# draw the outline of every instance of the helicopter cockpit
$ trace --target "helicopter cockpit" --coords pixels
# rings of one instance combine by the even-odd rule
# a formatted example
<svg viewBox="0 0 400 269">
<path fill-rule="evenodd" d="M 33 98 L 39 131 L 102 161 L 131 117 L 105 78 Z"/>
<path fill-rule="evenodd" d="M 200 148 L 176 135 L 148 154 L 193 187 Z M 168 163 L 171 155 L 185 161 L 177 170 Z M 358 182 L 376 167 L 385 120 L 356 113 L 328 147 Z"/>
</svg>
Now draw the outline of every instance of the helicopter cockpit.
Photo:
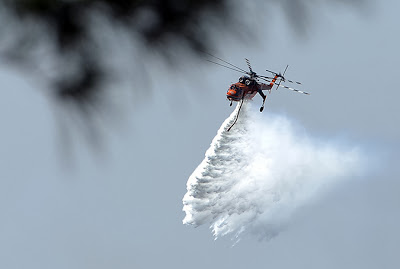
<svg viewBox="0 0 400 269">
<path fill-rule="evenodd" d="M 255 85 L 258 83 L 255 80 L 247 76 L 241 76 L 239 79 L 239 83 L 246 84 L 244 85 L 251 86 Z"/>
</svg>

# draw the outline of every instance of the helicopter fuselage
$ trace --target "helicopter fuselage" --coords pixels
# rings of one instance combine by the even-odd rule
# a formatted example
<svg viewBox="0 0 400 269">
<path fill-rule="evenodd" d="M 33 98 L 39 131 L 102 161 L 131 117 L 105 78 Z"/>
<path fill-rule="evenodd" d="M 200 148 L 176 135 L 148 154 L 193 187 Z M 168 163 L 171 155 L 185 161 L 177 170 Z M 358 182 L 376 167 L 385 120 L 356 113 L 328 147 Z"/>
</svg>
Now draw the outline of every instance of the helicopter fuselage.
<svg viewBox="0 0 400 269">
<path fill-rule="evenodd" d="M 257 93 L 258 92 L 264 90 L 270 90 L 272 86 L 262 83 L 258 83 L 256 80 L 246 76 L 244 76 L 239 78 L 239 82 L 232 84 L 229 88 L 227 92 L 227 99 L 231 101 L 239 101 L 243 99 L 252 99 Z"/>
<path fill-rule="evenodd" d="M 227 96 L 228 100 L 233 101 L 239 101 L 242 99 L 251 99 L 255 96 L 257 92 L 257 88 L 256 85 L 248 86 L 242 83 L 238 82 L 231 85 L 227 92 Z"/>
</svg>

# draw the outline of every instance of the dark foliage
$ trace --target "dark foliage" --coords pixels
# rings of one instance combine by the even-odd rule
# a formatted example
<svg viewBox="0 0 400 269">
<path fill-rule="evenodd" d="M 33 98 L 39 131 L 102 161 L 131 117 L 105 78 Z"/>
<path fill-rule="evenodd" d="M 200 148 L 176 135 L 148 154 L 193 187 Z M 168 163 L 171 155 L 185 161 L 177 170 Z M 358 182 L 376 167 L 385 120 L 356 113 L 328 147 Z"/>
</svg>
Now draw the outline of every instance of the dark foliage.
<svg viewBox="0 0 400 269">
<path fill-rule="evenodd" d="M 75 100 L 79 103 L 80 98 L 87 100 L 102 86 L 100 82 L 107 73 L 100 58 L 104 53 L 97 46 L 93 31 L 97 26 L 92 23 L 93 16 L 99 16 L 105 18 L 112 26 L 125 28 L 127 35 L 131 34 L 133 38 L 140 38 L 149 47 L 153 47 L 158 51 L 167 50 L 176 43 L 183 44 L 193 52 L 205 51 L 212 46 L 209 41 L 208 31 L 201 31 L 202 20 L 209 18 L 223 22 L 227 29 L 230 24 L 227 20 L 231 17 L 233 12 L 228 4 L 229 0 L 0 0 L 0 8 L 3 8 L 10 14 L 9 18 L 19 24 L 20 30 L 13 31 L 14 44 L 6 49 L 5 55 L 15 63 L 21 65 L 37 65 L 31 51 L 44 46 L 51 46 L 54 50 L 52 57 L 57 67 L 55 77 L 46 78 L 55 91 L 58 98 Z M 312 13 L 313 1 L 303 0 L 284 0 L 280 1 L 267 1 L 271 6 L 281 6 L 297 32 L 304 32 Z M 333 3 L 340 2 L 355 6 L 360 6 L 368 0 L 329 0 Z M 40 25 L 42 28 L 33 30 L 27 25 Z M 1 28 L 8 27 L 7 22 L 2 22 Z M 89 69 L 88 64 L 93 65 Z M 241 19 L 236 16 L 235 20 Z"/>
<path fill-rule="evenodd" d="M 110 29 L 123 29 L 125 34 L 133 40 L 132 44 L 139 44 L 162 55 L 168 56 L 168 51 L 173 50 L 175 45 L 186 48 L 195 55 L 201 55 L 201 51 L 207 51 L 212 48 L 211 32 L 204 28 L 204 22 L 211 20 L 215 23 L 219 23 L 226 30 L 231 30 L 232 22 L 241 22 L 245 10 L 237 8 L 239 14 L 234 15 L 233 1 L 223 0 L 0 0 L 0 56 L 4 62 L 11 63 L 42 79 L 56 100 L 80 113 L 79 118 L 88 122 L 87 126 L 93 125 L 92 116 L 98 114 L 100 106 L 104 107 L 103 96 L 108 79 L 114 75 L 104 62 L 111 53 L 103 48 L 96 33 L 101 32 L 104 25 Z M 267 7 L 270 9 L 278 7 L 283 10 L 295 31 L 303 35 L 310 24 L 315 1 L 303 0 L 269 0 L 265 1 L 253 1 L 257 8 Z M 360 7 L 370 0 L 328 0 L 323 3 L 342 3 L 349 6 Z M 133 67 L 142 65 L 133 59 Z M 99 26 L 98 21 L 104 23 Z M 241 3 L 237 0 L 236 5 Z"/>
<path fill-rule="evenodd" d="M 105 68 L 99 60 L 103 54 L 96 45 L 96 40 L 92 33 L 94 25 L 90 23 L 90 18 L 94 15 L 103 17 L 109 20 L 113 25 L 126 28 L 126 34 L 139 35 L 148 46 L 153 46 L 158 50 L 166 49 L 163 45 L 172 37 L 176 38 L 194 52 L 206 49 L 209 45 L 206 37 L 200 38 L 195 34 L 200 23 L 200 17 L 206 12 L 210 12 L 219 16 L 226 11 L 225 0 L 79 0 L 72 1 L 63 0 L 3 0 L 5 8 L 24 29 L 24 24 L 36 24 L 43 27 L 37 32 L 15 31 L 16 45 L 8 48 L 5 53 L 16 65 L 25 65 L 36 60 L 26 50 L 34 50 L 41 46 L 50 45 L 55 50 L 52 61 L 56 62 L 57 70 L 54 78 L 46 78 L 53 89 L 57 98 L 75 101 L 79 104 L 86 104 L 101 88 L 101 81 L 106 74 Z M 24 48 L 21 42 L 35 45 Z"/>
</svg>

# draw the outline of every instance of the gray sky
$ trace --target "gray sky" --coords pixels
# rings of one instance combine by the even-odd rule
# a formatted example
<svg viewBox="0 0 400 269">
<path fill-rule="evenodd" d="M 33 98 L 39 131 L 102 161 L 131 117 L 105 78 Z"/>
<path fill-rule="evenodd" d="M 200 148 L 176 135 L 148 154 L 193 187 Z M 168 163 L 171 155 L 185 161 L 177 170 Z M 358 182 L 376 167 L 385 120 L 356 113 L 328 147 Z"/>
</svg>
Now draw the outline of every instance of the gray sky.
<svg viewBox="0 0 400 269">
<path fill-rule="evenodd" d="M 174 82 L 162 66 L 148 63 L 153 72 L 152 83 L 154 89 L 166 88 L 137 109 L 130 108 L 130 98 L 115 99 L 123 108 L 120 121 L 110 126 L 105 123 L 105 152 L 99 157 L 89 150 L 85 142 L 78 139 L 73 151 L 74 169 L 69 170 L 62 155 L 54 107 L 32 82 L 4 66 L 0 69 L 0 80 L 5 90 L 0 103 L 2 129 L 1 152 L 0 210 L 2 217 L 0 227 L 0 268 L 156 268 L 164 267 L 175 268 L 267 268 L 399 268 L 398 250 L 400 217 L 399 148 L 400 129 L 398 125 L 399 84 L 397 80 L 400 40 L 398 33 L 400 2 L 389 0 L 364 13 L 358 13 L 341 6 L 319 7 L 307 39 L 298 38 L 277 9 L 270 9 L 271 18 L 261 13 L 249 22 L 256 27 L 259 42 L 252 44 L 235 43 L 230 33 L 221 33 L 219 56 L 245 68 L 244 57 L 249 58 L 258 74 L 265 69 L 283 70 L 286 64 L 290 65 L 287 76 L 303 82 L 304 88 L 313 94 L 306 96 L 283 90 L 273 92 L 267 102 L 265 112 L 284 114 L 301 124 L 307 132 L 322 139 L 335 139 L 363 147 L 372 170 L 362 179 L 357 179 L 333 189 L 328 195 L 297 211 L 287 230 L 268 243 L 247 239 L 232 247 L 229 238 L 214 241 L 208 227 L 195 228 L 182 225 L 182 198 L 186 191 L 187 178 L 200 162 L 218 128 L 232 110 L 225 98 L 226 88 L 238 79 L 238 73 L 204 62 L 188 62 L 184 64 L 183 78 Z M 179 94 L 179 98 L 168 98 L 170 92 Z"/>
</svg>

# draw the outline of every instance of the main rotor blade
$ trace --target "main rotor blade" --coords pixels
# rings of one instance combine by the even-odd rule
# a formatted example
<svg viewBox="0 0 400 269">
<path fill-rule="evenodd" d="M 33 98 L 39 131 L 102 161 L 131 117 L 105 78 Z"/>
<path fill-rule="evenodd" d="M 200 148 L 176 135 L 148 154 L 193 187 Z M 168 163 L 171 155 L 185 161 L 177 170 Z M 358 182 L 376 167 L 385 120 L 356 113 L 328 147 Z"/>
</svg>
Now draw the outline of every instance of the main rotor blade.
<svg viewBox="0 0 400 269">
<path fill-rule="evenodd" d="M 270 83 L 272 82 L 272 81 L 262 77 L 257 78 L 260 79 L 261 79 L 266 81 Z M 273 79 L 272 77 L 271 79 Z"/>
<path fill-rule="evenodd" d="M 233 68 L 219 63 L 206 59 L 206 61 L 210 62 L 223 67 L 233 70 L 237 72 L 247 74 L 247 72 L 239 70 Z"/>
<path fill-rule="evenodd" d="M 310 93 L 302 91 L 289 87 L 283 85 L 279 85 L 277 86 L 282 87 L 293 91 L 308 95 L 310 95 Z"/>
<path fill-rule="evenodd" d="M 258 75 L 256 76 L 261 78 L 268 79 L 273 79 L 273 77 L 264 76 L 260 75 Z"/>
<path fill-rule="evenodd" d="M 230 63 L 218 57 L 207 52 L 203 51 L 203 53 L 204 53 L 221 61 L 237 69 L 242 71 L 243 72 L 247 74 L 248 72 L 243 69 L 241 69 L 241 68 Z"/>
<path fill-rule="evenodd" d="M 275 75 L 280 75 L 278 73 L 268 70 L 266 70 L 266 71 L 271 73 Z"/>
<path fill-rule="evenodd" d="M 250 71 L 250 73 L 254 74 L 252 73 L 254 73 L 251 67 L 250 62 L 246 57 L 245 60 L 247 64 Z"/>
</svg>

